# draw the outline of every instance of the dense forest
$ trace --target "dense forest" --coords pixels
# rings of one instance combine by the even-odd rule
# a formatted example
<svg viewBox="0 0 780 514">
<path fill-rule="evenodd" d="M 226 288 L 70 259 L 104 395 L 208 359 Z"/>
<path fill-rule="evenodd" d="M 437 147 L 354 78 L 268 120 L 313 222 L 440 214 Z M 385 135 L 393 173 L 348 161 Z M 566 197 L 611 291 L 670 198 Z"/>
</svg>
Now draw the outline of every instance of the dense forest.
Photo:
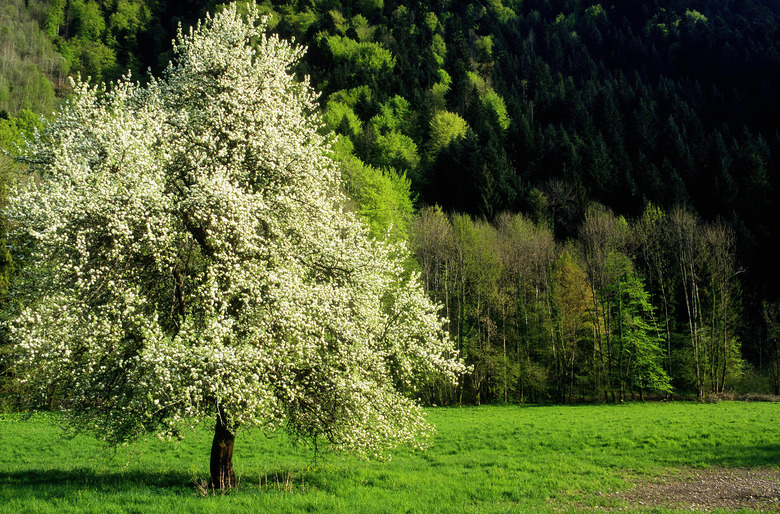
<svg viewBox="0 0 780 514">
<path fill-rule="evenodd" d="M 309 48 L 300 72 L 320 91 L 325 130 L 335 132 L 333 147 L 355 210 L 364 217 L 374 237 L 409 241 L 427 291 L 441 304 L 452 335 L 472 371 L 457 388 L 423 382 L 410 392 L 430 403 L 510 401 L 613 401 L 672 393 L 700 397 L 724 391 L 780 393 L 780 275 L 777 271 L 780 207 L 775 201 L 780 173 L 780 4 L 766 0 L 657 0 L 653 2 L 556 0 L 397 1 L 393 0 L 266 0 L 262 5 L 270 29 Z M 0 16 L 0 143 L 9 151 L 68 95 L 70 74 L 108 82 L 128 73 L 142 81 L 166 67 L 177 26 L 187 27 L 221 4 L 213 0 L 7 0 Z M 14 277 L 24 272 L 24 252 L 18 242 L 4 240 L 0 253 L 5 311 L 14 310 Z M 24 170 L 2 156 L 0 171 L 4 193 Z"/>
</svg>

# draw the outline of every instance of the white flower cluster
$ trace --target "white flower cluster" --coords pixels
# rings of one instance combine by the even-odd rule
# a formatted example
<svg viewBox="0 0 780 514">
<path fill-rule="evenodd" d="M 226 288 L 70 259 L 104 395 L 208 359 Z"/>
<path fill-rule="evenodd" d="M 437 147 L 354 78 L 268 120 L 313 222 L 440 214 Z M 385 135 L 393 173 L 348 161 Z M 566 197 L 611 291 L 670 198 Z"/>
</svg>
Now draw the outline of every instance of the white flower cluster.
<svg viewBox="0 0 780 514">
<path fill-rule="evenodd" d="M 230 426 L 284 427 L 300 437 L 330 442 L 334 449 L 375 456 L 400 443 L 421 444 L 429 429 L 418 406 L 396 391 L 394 384 L 409 384 L 420 374 L 440 373 L 454 381 L 463 370 L 436 310 L 424 294 L 417 277 L 403 278 L 404 247 L 370 240 L 364 227 L 344 209 L 338 171 L 330 159 L 328 141 L 321 134 L 314 94 L 307 82 L 297 82 L 290 71 L 303 51 L 265 33 L 254 4 L 245 18 L 232 5 L 175 42 L 175 59 L 162 78 L 142 87 L 127 78 L 107 90 L 74 83 L 74 94 L 48 128 L 30 143 L 25 156 L 37 179 L 14 197 L 7 213 L 35 250 L 27 269 L 37 287 L 10 327 L 17 352 L 19 376 L 41 400 L 54 396 L 61 399 L 76 428 L 93 430 L 110 443 L 119 443 L 149 432 L 172 436 L 193 422 L 224 409 Z"/>
</svg>

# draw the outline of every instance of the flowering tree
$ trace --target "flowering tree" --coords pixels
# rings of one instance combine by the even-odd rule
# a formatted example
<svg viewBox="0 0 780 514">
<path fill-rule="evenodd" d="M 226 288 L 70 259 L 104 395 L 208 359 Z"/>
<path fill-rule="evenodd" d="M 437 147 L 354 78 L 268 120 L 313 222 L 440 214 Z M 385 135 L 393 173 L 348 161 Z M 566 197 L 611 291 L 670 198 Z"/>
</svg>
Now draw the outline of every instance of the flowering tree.
<svg viewBox="0 0 780 514">
<path fill-rule="evenodd" d="M 13 199 L 7 213 L 34 250 L 27 271 L 31 278 L 24 307 L 9 326 L 16 349 L 17 374 L 35 402 L 58 397 L 73 429 L 91 431 L 112 445 L 150 433 L 175 437 L 199 419 L 217 418 L 211 457 L 211 486 L 219 488 L 233 487 L 232 450 L 236 428 L 286 429 L 298 438 L 365 455 L 378 455 L 399 444 L 421 446 L 429 430 L 419 406 L 396 390 L 434 372 L 453 380 L 462 369 L 434 306 L 424 294 L 416 276 L 409 277 L 402 268 L 406 247 L 371 240 L 362 224 L 345 210 L 338 171 L 329 157 L 328 139 L 318 133 L 320 123 L 310 85 L 295 80 L 289 71 L 303 51 L 265 33 L 254 4 L 243 17 L 234 4 L 176 40 L 175 59 L 161 79 L 142 86 L 123 79 L 109 90 L 80 82 L 54 121 L 29 144 L 24 156 L 36 179 Z"/>
</svg>

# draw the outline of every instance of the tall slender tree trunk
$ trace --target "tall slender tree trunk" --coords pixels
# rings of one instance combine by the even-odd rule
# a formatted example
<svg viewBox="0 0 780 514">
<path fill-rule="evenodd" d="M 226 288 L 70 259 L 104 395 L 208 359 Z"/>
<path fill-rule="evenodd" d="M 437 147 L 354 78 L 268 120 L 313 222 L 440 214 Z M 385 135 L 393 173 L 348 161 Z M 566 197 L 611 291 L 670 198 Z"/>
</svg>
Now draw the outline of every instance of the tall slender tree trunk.
<svg viewBox="0 0 780 514">
<path fill-rule="evenodd" d="M 237 482 L 233 467 L 232 460 L 233 451 L 235 436 L 230 430 L 226 423 L 226 418 L 224 410 L 220 405 L 216 418 L 215 432 L 211 450 L 210 465 L 210 487 L 214 489 L 231 489 L 237 487 Z"/>
<path fill-rule="evenodd" d="M 693 294 L 694 313 L 695 317 L 694 330 L 696 335 L 695 339 L 696 343 L 695 352 L 696 367 L 698 390 L 698 397 L 699 401 L 703 401 L 705 397 L 705 390 L 703 372 L 701 364 L 702 343 L 701 339 L 700 328 L 703 322 L 701 304 L 698 285 L 696 281 L 696 275 L 692 268 L 691 273 L 691 286 Z"/>
<path fill-rule="evenodd" d="M 728 360 L 729 356 L 728 347 L 728 334 L 726 321 L 725 316 L 725 307 L 724 310 L 723 333 L 723 366 L 721 372 L 719 392 L 725 392 L 725 384 L 728 366 Z"/>
<path fill-rule="evenodd" d="M 665 320 L 666 340 L 667 347 L 666 348 L 666 368 L 667 374 L 672 375 L 671 346 L 671 331 L 669 309 L 667 295 L 663 281 L 663 277 L 661 275 L 659 279 Z"/>
<path fill-rule="evenodd" d="M 463 330 L 462 328 L 464 320 L 465 285 L 465 280 L 462 274 L 463 272 L 461 267 L 461 272 L 460 297 L 458 303 L 458 331 L 457 335 L 458 341 L 458 349 L 459 355 L 463 357 Z M 463 401 L 463 394 L 465 387 L 465 381 L 466 373 L 464 372 L 461 376 L 459 383 L 460 390 L 459 393 L 459 405 L 462 405 Z"/>
<path fill-rule="evenodd" d="M 506 322 L 505 305 L 502 309 L 502 316 L 503 332 L 502 336 L 503 342 L 503 368 L 504 403 L 508 403 L 508 385 L 507 368 L 508 364 L 506 346 L 507 348 Z"/>
</svg>

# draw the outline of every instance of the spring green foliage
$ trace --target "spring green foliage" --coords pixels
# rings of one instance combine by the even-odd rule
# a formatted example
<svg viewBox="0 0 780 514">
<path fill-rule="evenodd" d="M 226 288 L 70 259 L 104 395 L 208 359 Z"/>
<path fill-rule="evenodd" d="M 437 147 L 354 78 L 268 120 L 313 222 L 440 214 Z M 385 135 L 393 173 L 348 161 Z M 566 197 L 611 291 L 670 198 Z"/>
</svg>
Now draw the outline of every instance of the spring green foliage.
<svg viewBox="0 0 780 514">
<path fill-rule="evenodd" d="M 40 115 L 23 108 L 15 117 L 0 118 L 0 205 L 6 205 L 8 194 L 22 173 L 22 166 L 10 157 L 24 144 L 25 139 L 31 139 L 36 130 L 43 128 L 43 121 Z M 5 318 L 7 314 L 7 307 L 9 299 L 7 295 L 15 269 L 13 257 L 8 248 L 7 233 L 8 226 L 3 222 L 0 226 L 0 298 L 4 306 L 3 311 L 0 315 Z M 0 352 L 4 352 L 4 345 L 0 345 Z"/>
<path fill-rule="evenodd" d="M 650 302 L 649 296 L 641 279 L 634 270 L 631 262 L 624 254 L 612 253 L 607 256 L 604 270 L 611 279 L 603 292 L 606 298 L 606 308 L 611 311 L 607 317 L 611 322 L 608 330 L 613 334 L 612 347 L 609 352 L 614 357 L 614 376 L 610 379 L 618 383 L 621 393 L 627 389 L 639 391 L 641 395 L 645 390 L 665 392 L 672 392 L 669 378 L 662 367 L 662 348 L 657 326 L 655 326 L 654 308 Z"/>
<path fill-rule="evenodd" d="M 502 130 L 508 130 L 510 123 L 504 101 L 495 91 L 492 87 L 488 85 L 483 77 L 473 72 L 468 72 L 468 80 L 476 95 L 480 100 L 483 106 L 495 119 L 495 121 Z"/>
<path fill-rule="evenodd" d="M 325 42 L 332 55 L 333 61 L 349 71 L 348 78 L 361 82 L 363 77 L 372 77 L 383 74 L 391 73 L 395 65 L 395 61 L 391 53 L 379 44 L 370 42 L 358 42 L 347 37 L 337 36 L 330 36 Z"/>
<path fill-rule="evenodd" d="M 413 211 L 411 184 L 405 175 L 410 163 L 419 160 L 414 143 L 399 131 L 401 122 L 395 115 L 396 110 L 403 110 L 409 106 L 403 99 L 398 98 L 396 109 L 390 104 L 368 122 L 366 130 L 377 140 L 375 150 L 383 155 L 377 166 L 368 165 L 355 155 L 355 141 L 361 142 L 366 141 L 363 124 L 354 112 L 359 96 L 367 93 L 367 89 L 361 88 L 333 97 L 328 103 L 323 117 L 326 127 L 341 134 L 334 148 L 334 156 L 341 166 L 345 186 L 351 199 L 355 204 L 355 210 L 368 225 L 371 237 L 396 241 L 407 240 Z"/>
<path fill-rule="evenodd" d="M 285 438 L 268 439 L 258 434 L 241 434 L 243 444 L 236 447 L 236 469 L 240 479 L 239 489 L 231 494 L 202 497 L 191 483 L 205 480 L 208 467 L 192 459 L 208 450 L 209 434 L 199 428 L 184 441 L 176 443 L 148 440 L 132 450 L 121 448 L 115 453 L 102 451 L 95 441 L 82 437 L 66 441 L 57 437 L 56 417 L 34 416 L 29 422 L 16 415 L 3 417 L 0 424 L 8 449 L 0 459 L 0 501 L 6 510 L 20 512 L 75 511 L 79 510 L 165 512 L 327 511 L 332 512 L 416 511 L 551 512 L 575 508 L 590 512 L 600 507 L 619 509 L 626 506 L 608 493 L 627 490 L 632 482 L 692 468 L 775 467 L 779 419 L 776 404 L 725 402 L 720 404 L 658 403 L 609 406 L 547 407 L 490 407 L 429 410 L 429 419 L 439 428 L 427 453 L 397 453 L 392 461 L 356 463 L 326 456 L 313 464 L 306 449 L 292 447 Z"/>
<path fill-rule="evenodd" d="M 413 207 L 410 197 L 410 182 L 406 177 L 397 173 L 393 168 L 379 169 L 366 164 L 352 154 L 350 140 L 342 138 L 335 146 L 335 156 L 340 163 L 348 194 L 355 203 L 355 210 L 367 223 L 371 237 L 392 241 L 403 241 L 407 239 L 413 214 Z"/>
<path fill-rule="evenodd" d="M 554 371 L 563 384 L 568 384 L 567 390 L 570 396 L 573 392 L 572 384 L 575 378 L 576 364 L 583 360 L 582 350 L 584 341 L 591 339 L 594 331 L 593 314 L 593 293 L 589 286 L 587 274 L 570 254 L 566 251 L 554 262 L 552 278 L 554 285 L 552 303 L 553 307 L 551 315 L 555 329 L 553 353 Z"/>
<path fill-rule="evenodd" d="M 463 138 L 466 136 L 468 128 L 467 122 L 457 114 L 449 111 L 439 111 L 433 117 L 430 122 L 431 128 L 430 143 L 431 151 L 438 153 L 453 142 Z"/>
<path fill-rule="evenodd" d="M 133 53 L 138 51 L 140 33 L 150 28 L 152 12 L 146 0 L 122 0 L 107 2 L 92 0 L 51 0 L 45 15 L 43 27 L 62 55 L 70 73 L 78 73 L 95 81 L 106 81 L 116 78 L 129 68 L 137 73 L 139 64 L 138 57 Z"/>
<path fill-rule="evenodd" d="M 55 84 L 64 78 L 67 70 L 52 42 L 39 27 L 39 20 L 46 1 L 36 0 L 28 2 L 24 0 L 6 0 L 0 13 L 0 111 L 12 116 L 22 109 L 26 109 L 41 113 L 50 113 L 55 105 Z"/>
<path fill-rule="evenodd" d="M 35 130 L 43 128 L 43 123 L 41 115 L 27 109 L 23 109 L 17 113 L 15 117 L 0 118 L 0 148 L 11 155 L 20 147 L 24 144 L 25 138 L 32 139 Z"/>
</svg>

